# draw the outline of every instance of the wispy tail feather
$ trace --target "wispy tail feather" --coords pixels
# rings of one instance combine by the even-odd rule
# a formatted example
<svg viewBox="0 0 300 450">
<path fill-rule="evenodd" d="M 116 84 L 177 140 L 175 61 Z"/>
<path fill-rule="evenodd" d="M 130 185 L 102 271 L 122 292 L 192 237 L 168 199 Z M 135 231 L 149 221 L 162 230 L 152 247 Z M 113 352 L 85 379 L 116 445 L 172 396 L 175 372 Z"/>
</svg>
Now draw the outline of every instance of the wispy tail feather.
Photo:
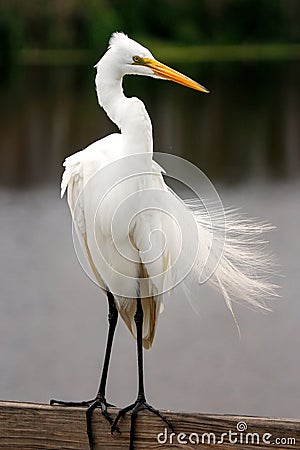
<svg viewBox="0 0 300 450">
<path fill-rule="evenodd" d="M 245 218 L 235 210 L 224 210 L 209 208 L 209 213 L 201 201 L 195 199 L 183 201 L 190 208 L 197 223 L 200 245 L 200 249 L 197 263 L 194 268 L 194 276 L 198 276 L 203 264 L 206 264 L 205 271 L 209 276 L 208 282 L 221 293 L 236 322 L 232 306 L 232 300 L 243 303 L 251 307 L 269 310 L 265 302 L 269 298 L 278 296 L 276 292 L 277 286 L 271 282 L 271 278 L 275 271 L 276 265 L 275 258 L 266 247 L 268 242 L 263 239 L 263 234 L 275 228 L 267 224 Z M 215 248 L 212 244 L 213 240 L 218 243 Z M 207 255 L 218 251 L 220 254 Z M 223 215 L 223 221 L 218 219 Z"/>
</svg>

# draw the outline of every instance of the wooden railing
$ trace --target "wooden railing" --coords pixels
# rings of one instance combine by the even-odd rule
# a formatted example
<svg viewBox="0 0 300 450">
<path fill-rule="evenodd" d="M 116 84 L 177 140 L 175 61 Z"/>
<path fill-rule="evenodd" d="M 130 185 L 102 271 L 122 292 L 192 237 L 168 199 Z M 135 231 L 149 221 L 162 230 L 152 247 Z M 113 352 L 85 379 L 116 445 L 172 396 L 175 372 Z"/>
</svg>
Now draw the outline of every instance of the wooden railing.
<svg viewBox="0 0 300 450">
<path fill-rule="evenodd" d="M 135 450 L 168 449 L 201 449 L 220 450 L 237 449 L 241 450 L 260 449 L 300 449 L 300 419 L 286 419 L 240 416 L 203 414 L 198 413 L 162 412 L 172 421 L 175 431 L 175 435 L 165 428 L 165 424 L 157 417 L 145 411 L 140 413 L 137 420 L 136 431 Z M 17 449 L 21 450 L 36 449 L 71 450 L 75 449 L 88 450 L 89 448 L 86 432 L 85 408 L 71 408 L 30 403 L 0 402 L 0 450 Z M 119 423 L 120 433 L 111 434 L 109 426 L 102 416 L 100 411 L 96 410 L 93 414 L 93 431 L 95 446 L 95 450 L 106 449 L 128 450 L 130 420 L 127 416 Z M 114 408 L 110 410 L 113 418 L 118 410 Z"/>
</svg>

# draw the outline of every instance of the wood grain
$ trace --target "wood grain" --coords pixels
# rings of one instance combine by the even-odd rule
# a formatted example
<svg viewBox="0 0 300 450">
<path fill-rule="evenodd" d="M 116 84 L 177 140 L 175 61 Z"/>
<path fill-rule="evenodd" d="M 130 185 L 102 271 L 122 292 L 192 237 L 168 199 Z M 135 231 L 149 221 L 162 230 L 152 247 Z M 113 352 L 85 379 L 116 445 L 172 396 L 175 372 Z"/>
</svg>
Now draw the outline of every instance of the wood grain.
<svg viewBox="0 0 300 450">
<path fill-rule="evenodd" d="M 169 429 L 165 435 L 165 426 L 160 419 L 147 412 L 140 413 L 137 420 L 135 450 L 168 449 L 201 449 L 220 450 L 237 449 L 241 450 L 254 449 L 266 450 L 271 448 L 282 449 L 300 449 L 300 419 L 285 419 L 222 415 L 212 415 L 196 413 L 185 413 L 164 411 L 164 413 L 173 423 L 176 435 L 172 436 Z M 0 402 L 0 450 L 52 449 L 59 450 L 65 449 L 72 450 L 76 449 L 85 450 L 89 449 L 86 431 L 85 408 L 71 408 L 42 404 L 7 402 Z M 128 416 L 122 419 L 119 426 L 121 433 L 116 433 L 111 437 L 109 426 L 102 416 L 100 411 L 96 410 L 93 415 L 93 428 L 95 444 L 95 450 L 119 450 L 128 449 L 130 420 Z M 243 432 L 237 430 L 237 422 L 244 422 L 247 426 L 247 430 Z M 214 433 L 217 442 L 213 445 L 213 436 L 210 434 L 211 444 L 208 444 L 209 435 L 203 433 Z M 118 410 L 114 408 L 109 411 L 113 417 L 117 414 Z M 223 432 L 227 434 L 223 438 L 224 443 L 218 443 Z M 229 430 L 237 435 L 231 435 L 231 443 L 229 437 Z M 163 433 L 160 437 L 160 443 L 157 438 L 159 433 Z M 247 432 L 252 434 L 248 436 L 248 443 L 246 443 Z M 197 444 L 197 435 L 200 440 Z M 263 442 L 263 438 L 269 442 Z M 291 437 L 294 441 L 288 441 Z"/>
</svg>

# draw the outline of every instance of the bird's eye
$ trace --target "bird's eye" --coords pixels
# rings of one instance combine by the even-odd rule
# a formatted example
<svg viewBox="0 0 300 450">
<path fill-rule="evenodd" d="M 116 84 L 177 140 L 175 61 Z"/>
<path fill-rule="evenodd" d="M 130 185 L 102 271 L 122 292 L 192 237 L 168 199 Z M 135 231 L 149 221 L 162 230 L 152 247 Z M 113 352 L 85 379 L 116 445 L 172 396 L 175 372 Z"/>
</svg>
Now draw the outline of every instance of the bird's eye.
<svg viewBox="0 0 300 450">
<path fill-rule="evenodd" d="M 142 58 L 136 55 L 137 56 L 133 56 L 133 62 L 136 63 L 141 63 L 142 62 Z"/>
</svg>

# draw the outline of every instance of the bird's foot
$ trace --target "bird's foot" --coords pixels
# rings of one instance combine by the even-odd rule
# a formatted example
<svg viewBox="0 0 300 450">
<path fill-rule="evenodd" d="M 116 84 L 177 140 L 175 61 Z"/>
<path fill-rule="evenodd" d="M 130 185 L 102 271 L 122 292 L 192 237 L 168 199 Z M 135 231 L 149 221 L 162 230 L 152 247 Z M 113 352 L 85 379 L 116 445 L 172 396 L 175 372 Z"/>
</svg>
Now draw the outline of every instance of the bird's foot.
<svg viewBox="0 0 300 450">
<path fill-rule="evenodd" d="M 94 410 L 98 407 L 101 409 L 101 412 L 104 418 L 108 421 L 111 426 L 113 425 L 113 419 L 112 419 L 107 411 L 107 408 L 110 407 L 115 406 L 110 404 L 106 401 L 105 397 L 100 394 L 98 394 L 95 400 L 90 403 L 86 411 L 86 417 L 87 433 L 89 441 L 90 450 L 94 449 L 93 437 L 92 432 L 92 414 Z M 116 428 L 116 432 L 120 432 L 118 428 Z"/>
<path fill-rule="evenodd" d="M 146 398 L 142 396 L 137 398 L 137 400 L 132 404 L 120 410 L 112 424 L 111 429 L 111 433 L 114 433 L 114 431 L 118 430 L 117 426 L 119 421 L 127 412 L 131 411 L 130 415 L 131 415 L 130 439 L 130 443 L 129 450 L 134 450 L 134 436 L 135 424 L 138 413 L 146 408 L 150 412 L 161 418 L 172 431 L 174 431 L 173 425 L 165 416 L 160 413 L 160 411 L 154 408 L 146 402 Z"/>
<path fill-rule="evenodd" d="M 105 397 L 102 394 L 98 393 L 95 399 L 90 400 L 86 401 L 76 402 L 71 402 L 52 399 L 50 401 L 50 405 L 54 405 L 70 407 L 87 407 L 86 414 L 86 420 L 87 432 L 89 443 L 90 450 L 94 449 L 93 437 L 92 432 L 92 414 L 94 410 L 99 407 L 104 418 L 109 422 L 110 426 L 114 425 L 113 424 L 113 420 L 110 416 L 107 410 L 108 407 L 114 407 L 116 406 L 107 402 Z M 119 432 L 119 428 L 115 427 L 115 430 Z"/>
</svg>

